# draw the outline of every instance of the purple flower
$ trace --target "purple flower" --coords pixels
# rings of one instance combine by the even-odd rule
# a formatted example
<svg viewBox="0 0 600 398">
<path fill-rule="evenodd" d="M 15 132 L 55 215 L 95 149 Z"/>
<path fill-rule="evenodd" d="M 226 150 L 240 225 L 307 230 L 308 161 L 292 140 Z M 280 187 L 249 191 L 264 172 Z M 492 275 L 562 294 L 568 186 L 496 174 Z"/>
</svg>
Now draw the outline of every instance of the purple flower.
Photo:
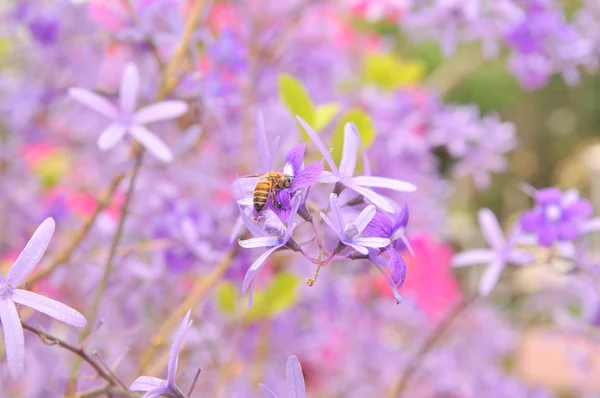
<svg viewBox="0 0 600 398">
<path fill-rule="evenodd" d="M 111 124 L 101 133 L 97 143 L 100 150 L 109 150 L 122 141 L 126 133 L 128 133 L 161 161 L 170 162 L 173 157 L 171 150 L 154 134 L 144 127 L 145 124 L 177 118 L 187 112 L 188 107 L 185 102 L 176 100 L 161 101 L 141 108 L 135 111 L 140 80 L 139 72 L 135 64 L 131 63 L 125 67 L 122 78 L 120 88 L 119 107 L 114 106 L 111 102 L 89 90 L 81 88 L 72 88 L 68 91 L 70 96 L 84 105 L 112 120 Z"/>
<path fill-rule="evenodd" d="M 66 305 L 51 299 L 29 291 L 15 288 L 22 284 L 38 263 L 45 251 L 51 239 L 55 229 L 55 221 L 51 218 L 47 218 L 37 229 L 23 250 L 5 276 L 0 276 L 0 319 L 4 332 L 5 348 L 9 371 L 13 378 L 17 378 L 22 374 L 24 367 L 24 337 L 21 323 L 15 303 L 29 307 L 52 317 L 62 322 L 78 327 L 83 327 L 86 323 L 85 318 L 78 312 Z"/>
<path fill-rule="evenodd" d="M 242 291 L 244 294 L 260 271 L 262 266 L 271 254 L 277 250 L 287 246 L 294 249 L 296 245 L 292 240 L 292 236 L 295 226 L 295 217 L 302 198 L 301 191 L 294 196 L 291 202 L 291 213 L 286 227 L 277 215 L 270 210 L 266 211 L 263 229 L 259 228 L 257 224 L 252 222 L 240 207 L 240 213 L 244 222 L 254 237 L 246 240 L 239 240 L 240 247 L 249 248 L 257 248 L 262 247 L 269 248 L 257 259 L 256 259 L 247 272 L 243 282 Z M 252 302 L 253 286 L 250 292 L 250 306 Z"/>
<path fill-rule="evenodd" d="M 367 237 L 363 236 L 363 232 L 367 226 L 375 216 L 376 212 L 376 207 L 372 205 L 366 206 L 353 222 L 346 224 L 342 215 L 338 202 L 338 197 L 334 192 L 330 196 L 331 219 L 323 213 L 320 214 L 323 219 L 333 231 L 335 231 L 340 240 L 343 245 L 351 247 L 361 254 L 365 255 L 369 255 L 369 248 L 376 249 L 384 247 L 391 243 L 390 238 L 376 237 Z"/>
<path fill-rule="evenodd" d="M 538 243 L 542 246 L 550 248 L 555 241 L 573 241 L 583 232 L 589 232 L 586 221 L 592 214 L 593 210 L 591 204 L 586 199 L 580 199 L 577 190 L 569 190 L 563 194 L 558 188 L 552 187 L 538 190 L 535 195 L 536 205 L 534 208 L 523 213 L 520 219 L 520 224 L 523 231 L 537 235 Z"/>
<path fill-rule="evenodd" d="M 385 212 L 377 212 L 365 229 L 363 233 L 364 236 L 386 238 L 392 242 L 388 245 L 377 250 L 370 250 L 369 257 L 372 261 L 382 253 L 387 251 L 390 255 L 389 262 L 379 262 L 379 265 L 384 265 L 391 270 L 393 284 L 398 288 L 401 288 L 406 278 L 407 269 L 406 264 L 398 252 L 407 248 L 412 254 L 412 250 L 408 241 L 405 236 L 406 229 L 408 224 L 409 216 L 408 206 L 405 204 L 393 221 Z"/>
<path fill-rule="evenodd" d="M 319 181 L 326 183 L 340 183 L 358 193 L 368 199 L 374 204 L 383 210 L 391 213 L 395 212 L 394 208 L 388 199 L 375 192 L 370 188 L 385 188 L 403 192 L 411 192 L 417 190 L 414 185 L 404 181 L 382 177 L 366 176 L 353 176 L 355 170 L 357 159 L 357 152 L 360 142 L 360 138 L 357 130 L 354 124 L 350 123 L 346 123 L 344 134 L 344 140 L 342 157 L 339 168 L 335 164 L 329 152 L 325 147 L 318 135 L 301 117 L 297 116 L 298 120 L 322 154 L 329 165 L 332 171 L 323 171 Z"/>
<path fill-rule="evenodd" d="M 286 365 L 286 380 L 289 387 L 289 398 L 306 398 L 306 391 L 303 373 L 302 370 L 301 365 L 298 359 L 295 355 L 291 355 L 288 359 Z M 268 398 L 278 398 L 269 388 L 262 384 L 259 385 L 264 394 Z"/>
<path fill-rule="evenodd" d="M 521 250 L 515 249 L 520 232 L 518 225 L 514 226 L 507 239 L 504 236 L 497 219 L 491 210 L 485 208 L 480 210 L 478 215 L 480 228 L 485 239 L 490 246 L 490 249 L 478 249 L 465 251 L 455 255 L 452 261 L 454 267 L 460 267 L 469 266 L 477 264 L 489 264 L 479 284 L 479 292 L 482 296 L 486 296 L 491 292 L 498 281 L 501 274 L 507 263 L 512 263 L 518 265 L 525 265 L 534 261 L 535 257 L 531 253 Z"/>
<path fill-rule="evenodd" d="M 185 396 L 177 386 L 175 380 L 178 364 L 178 358 L 183 338 L 185 334 L 192 324 L 190 317 L 191 310 L 188 310 L 179 328 L 176 333 L 171 346 L 169 354 L 167 375 L 167 379 L 165 380 L 149 376 L 141 376 L 136 379 L 129 388 L 132 391 L 142 391 L 147 393 L 142 398 L 152 398 L 162 396 L 177 398 L 184 398 Z"/>
</svg>

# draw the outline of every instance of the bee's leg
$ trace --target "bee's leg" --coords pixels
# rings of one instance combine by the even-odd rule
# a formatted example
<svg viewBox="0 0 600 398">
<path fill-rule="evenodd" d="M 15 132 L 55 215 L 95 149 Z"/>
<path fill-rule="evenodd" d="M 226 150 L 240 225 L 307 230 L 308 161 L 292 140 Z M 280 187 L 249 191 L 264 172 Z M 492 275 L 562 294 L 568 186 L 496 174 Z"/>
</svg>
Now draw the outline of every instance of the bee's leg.
<svg viewBox="0 0 600 398">
<path fill-rule="evenodd" d="M 271 190 L 271 196 L 273 205 L 278 209 L 283 209 L 283 207 L 276 199 L 276 191 L 274 185 Z"/>
</svg>

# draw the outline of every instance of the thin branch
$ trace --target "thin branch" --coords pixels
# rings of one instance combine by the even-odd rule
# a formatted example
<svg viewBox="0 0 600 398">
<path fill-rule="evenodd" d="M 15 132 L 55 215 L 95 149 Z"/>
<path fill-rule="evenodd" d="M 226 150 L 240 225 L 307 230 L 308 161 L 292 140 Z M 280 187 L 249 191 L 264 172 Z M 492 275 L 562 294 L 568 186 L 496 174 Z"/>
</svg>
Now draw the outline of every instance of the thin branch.
<svg viewBox="0 0 600 398">
<path fill-rule="evenodd" d="M 44 344 L 49 345 L 55 345 L 68 350 L 87 363 L 97 372 L 98 376 L 105 380 L 112 386 L 119 385 L 118 381 L 90 356 L 80 347 L 76 347 L 62 340 L 26 323 L 22 322 L 23 329 L 27 330 L 37 335 Z"/>
<path fill-rule="evenodd" d="M 85 327 L 80 339 L 84 340 L 89 336 L 91 329 L 95 323 L 102 298 L 104 294 L 113 265 L 114 260 L 119 242 L 123 234 L 125 222 L 133 195 L 135 184 L 142 162 L 144 152 L 140 150 L 136 153 L 134 167 L 123 207 L 122 207 L 120 216 L 115 234 L 111 243 L 109 254 L 104 267 L 104 272 L 92 305 L 92 309 Z M 66 393 L 69 396 L 74 394 L 78 372 L 81 361 L 76 359 L 74 363 Z"/>
<path fill-rule="evenodd" d="M 198 368 L 198 369 L 192 382 L 190 386 L 190 388 L 186 396 L 187 397 L 189 398 L 193 392 L 193 391 L 198 380 L 201 372 L 201 368 Z"/>
<path fill-rule="evenodd" d="M 120 386 L 125 390 L 127 390 L 127 387 L 125 385 L 118 377 L 113 371 L 102 359 L 98 353 L 99 352 L 94 352 L 94 355 L 107 372 L 112 376 L 114 380 L 118 382 L 119 386 Z"/>
<path fill-rule="evenodd" d="M 105 195 L 98 203 L 94 211 L 85 222 L 78 233 L 73 237 L 69 239 L 69 244 L 58 253 L 50 265 L 35 273 L 28 282 L 30 290 L 36 282 L 52 273 L 57 267 L 68 262 L 73 253 L 89 233 L 99 214 L 109 206 L 117 189 L 124 177 L 124 173 L 119 173 L 113 179 Z"/>
<path fill-rule="evenodd" d="M 76 394 L 76 398 L 94 398 L 99 397 L 105 395 L 111 397 L 111 396 L 130 397 L 135 396 L 128 390 L 124 390 L 118 387 L 111 385 L 105 385 L 107 386 L 98 387 Z"/>
<path fill-rule="evenodd" d="M 406 368 L 399 378 L 389 391 L 387 395 L 388 398 L 397 398 L 406 388 L 410 380 L 417 370 L 427 354 L 438 342 L 456 319 L 477 299 L 478 295 L 472 295 L 463 298 L 453 309 L 437 326 L 424 342 L 416 353 L 409 361 Z"/>
<path fill-rule="evenodd" d="M 171 335 L 172 330 L 175 328 L 187 311 L 195 306 L 214 288 L 221 277 L 229 268 L 234 258 L 239 250 L 239 246 L 236 244 L 226 253 L 224 257 L 208 275 L 201 275 L 196 277 L 193 281 L 193 288 L 188 294 L 186 298 L 175 310 L 171 312 L 169 318 L 161 322 L 161 327 L 150 340 L 150 344 L 147 350 L 142 356 L 138 374 L 148 374 L 147 370 L 153 362 L 156 366 L 155 356 L 156 352 L 164 348 Z"/>
</svg>

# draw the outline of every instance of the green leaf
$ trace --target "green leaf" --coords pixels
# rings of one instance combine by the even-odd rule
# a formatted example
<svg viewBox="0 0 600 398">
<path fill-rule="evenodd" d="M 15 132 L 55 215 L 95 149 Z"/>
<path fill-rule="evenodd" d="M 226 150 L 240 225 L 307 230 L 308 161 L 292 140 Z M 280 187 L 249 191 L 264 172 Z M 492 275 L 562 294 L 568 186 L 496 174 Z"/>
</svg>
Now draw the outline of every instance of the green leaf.
<svg viewBox="0 0 600 398">
<path fill-rule="evenodd" d="M 314 122 L 313 127 L 315 131 L 319 132 L 328 125 L 331 121 L 338 113 L 340 109 L 340 105 L 336 103 L 326 103 L 316 107 L 314 111 Z"/>
<path fill-rule="evenodd" d="M 394 90 L 400 87 L 417 83 L 422 79 L 425 71 L 424 65 L 419 61 L 409 61 L 401 60 L 396 56 L 392 54 L 380 53 L 372 53 L 365 58 L 363 69 L 363 79 L 365 82 L 375 84 L 385 89 Z"/>
<path fill-rule="evenodd" d="M 297 115 L 303 118 L 308 124 L 312 126 L 315 120 L 315 113 L 311 99 L 304 85 L 296 78 L 288 74 L 280 74 L 278 77 L 278 88 L 280 97 L 294 118 Z M 298 122 L 297 124 L 303 140 L 309 140 L 309 138 Z"/>
<path fill-rule="evenodd" d="M 236 303 L 239 298 L 238 292 L 236 287 L 231 282 L 225 282 L 218 286 L 217 293 L 217 301 L 218 307 L 226 313 L 233 314 L 235 310 Z"/>
<path fill-rule="evenodd" d="M 279 273 L 274 278 L 273 282 L 266 290 L 255 292 L 253 307 L 247 311 L 247 319 L 253 321 L 272 318 L 279 315 L 292 307 L 297 302 L 298 296 L 298 288 L 299 280 L 297 276 L 289 273 Z"/>
<path fill-rule="evenodd" d="M 332 147 L 333 149 L 331 154 L 335 162 L 339 164 L 342 156 L 344 137 L 344 127 L 346 123 L 351 122 L 355 124 L 358 130 L 360 137 L 365 148 L 369 148 L 372 144 L 376 135 L 374 125 L 370 117 L 363 111 L 357 108 L 353 108 L 343 115 L 343 116 L 338 123 L 332 138 Z M 357 167 L 360 171 L 362 167 L 362 159 L 359 155 L 357 163 Z"/>
</svg>

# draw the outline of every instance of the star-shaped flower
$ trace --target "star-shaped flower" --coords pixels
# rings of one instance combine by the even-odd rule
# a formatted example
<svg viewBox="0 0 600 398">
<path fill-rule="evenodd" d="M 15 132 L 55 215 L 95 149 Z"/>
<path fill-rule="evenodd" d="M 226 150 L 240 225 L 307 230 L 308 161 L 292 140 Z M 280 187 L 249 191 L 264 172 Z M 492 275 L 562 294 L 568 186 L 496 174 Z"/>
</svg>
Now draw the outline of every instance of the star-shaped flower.
<svg viewBox="0 0 600 398">
<path fill-rule="evenodd" d="M 295 355 L 291 355 L 288 359 L 286 365 L 286 380 L 289 387 L 290 398 L 306 398 L 306 391 L 304 378 L 299 360 Z M 264 394 L 268 398 L 278 398 L 269 388 L 262 384 L 259 385 Z"/>
<path fill-rule="evenodd" d="M 135 110 L 138 97 L 140 78 L 139 72 L 135 64 L 131 63 L 125 67 L 121 81 L 119 103 L 118 107 L 103 97 L 89 90 L 75 87 L 69 90 L 69 95 L 84 105 L 110 119 L 112 123 L 101 133 L 97 143 L 100 150 L 107 150 L 112 148 L 124 139 L 125 134 L 129 134 L 155 156 L 162 161 L 170 162 L 173 157 L 171 150 L 153 133 L 143 126 L 150 123 L 177 118 L 187 112 L 188 107 L 185 102 L 177 100 L 168 100 L 155 103 Z"/>
<path fill-rule="evenodd" d="M 316 132 L 301 117 L 297 116 L 298 120 L 324 157 L 332 171 L 323 171 L 318 182 L 329 183 L 340 183 L 368 199 L 374 204 L 381 209 L 391 213 L 396 212 L 388 199 L 375 192 L 370 188 L 384 188 L 402 192 L 412 192 L 417 189 L 414 185 L 404 181 L 382 177 L 371 176 L 367 175 L 363 176 L 353 176 L 356 167 L 357 159 L 357 153 L 360 143 L 360 137 L 355 125 L 351 123 L 346 124 L 344 130 L 344 140 L 342 158 L 338 169 L 329 152 Z"/>
<path fill-rule="evenodd" d="M 24 367 L 24 337 L 21 323 L 15 303 L 29 307 L 70 325 L 82 328 L 86 323 L 86 319 L 80 313 L 68 306 L 59 302 L 30 291 L 15 288 L 22 284 L 38 263 L 47 248 L 55 229 L 55 221 L 51 218 L 47 218 L 37 229 L 23 250 L 5 276 L 0 276 L 0 319 L 4 333 L 5 348 L 9 371 L 13 378 L 17 378 L 22 374 Z"/>
<path fill-rule="evenodd" d="M 190 317 L 191 310 L 188 310 L 179 328 L 176 333 L 171 346 L 169 354 L 167 375 L 167 379 L 165 380 L 149 376 L 140 376 L 133 382 L 129 388 L 132 391 L 142 391 L 147 393 L 142 398 L 153 398 L 161 396 L 179 398 L 184 398 L 185 394 L 179 389 L 175 382 L 176 371 L 177 373 L 179 351 L 185 334 L 192 324 Z"/>
<path fill-rule="evenodd" d="M 322 218 L 337 234 L 342 244 L 351 247 L 361 254 L 366 255 L 369 253 L 369 248 L 376 249 L 384 247 L 391 243 L 390 238 L 372 237 L 365 237 L 361 234 L 374 217 L 376 213 L 376 207 L 372 205 L 366 206 L 353 222 L 346 224 L 339 206 L 337 194 L 333 193 L 330 196 L 331 219 L 323 213 L 320 214 Z"/>
<path fill-rule="evenodd" d="M 265 214 L 266 220 L 262 229 L 250 220 L 240 207 L 240 213 L 244 222 L 254 237 L 249 239 L 238 241 L 240 245 L 245 248 L 256 248 L 263 247 L 268 248 L 251 266 L 247 272 L 243 281 L 242 292 L 245 292 L 251 284 L 270 255 L 279 249 L 293 244 L 292 236 L 295 226 L 295 219 L 302 197 L 301 192 L 298 192 L 291 201 L 291 213 L 286 227 L 276 214 L 269 210 Z M 250 293 L 250 306 L 252 302 L 253 288 Z"/>
<path fill-rule="evenodd" d="M 460 267 L 478 264 L 489 264 L 479 284 L 479 292 L 482 296 L 486 296 L 492 291 L 499 279 L 501 274 L 507 263 L 512 263 L 518 265 L 527 265 L 535 260 L 534 254 L 521 250 L 515 249 L 520 232 L 518 225 L 514 226 L 507 239 L 505 239 L 497 219 L 491 210 L 483 208 L 479 211 L 478 218 L 481 231 L 485 239 L 490 246 L 490 249 L 478 249 L 465 251 L 455 255 L 452 262 L 454 267 Z"/>
</svg>

